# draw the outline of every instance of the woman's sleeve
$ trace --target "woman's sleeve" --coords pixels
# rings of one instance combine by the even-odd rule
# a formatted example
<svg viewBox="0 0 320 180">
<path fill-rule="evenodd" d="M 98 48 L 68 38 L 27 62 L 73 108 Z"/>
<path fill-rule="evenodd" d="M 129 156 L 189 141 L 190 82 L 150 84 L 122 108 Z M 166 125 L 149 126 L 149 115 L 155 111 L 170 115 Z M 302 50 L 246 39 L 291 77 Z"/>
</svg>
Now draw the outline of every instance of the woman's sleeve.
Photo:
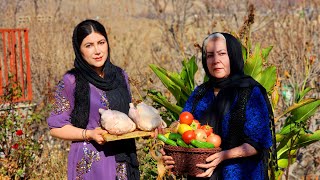
<svg viewBox="0 0 320 180">
<path fill-rule="evenodd" d="M 182 111 L 182 112 L 186 111 L 191 112 L 192 110 L 193 105 L 196 92 L 197 92 L 198 87 L 197 86 L 188 98 Z M 195 118 L 199 118 L 195 116 L 198 116 L 194 114 Z"/>
<path fill-rule="evenodd" d="M 252 91 L 251 95 L 247 103 L 246 110 L 246 121 L 244 127 L 244 132 L 246 136 L 246 140 L 245 141 L 251 145 L 257 150 L 259 151 L 259 150 L 268 148 L 272 146 L 272 136 L 271 132 L 269 114 L 267 106 L 267 103 L 259 87 L 255 87 Z"/>
<path fill-rule="evenodd" d="M 69 124 L 71 124 L 71 120 L 70 115 L 72 111 L 73 107 L 74 100 L 73 93 L 75 86 L 75 79 L 73 75 L 67 74 L 66 74 L 61 81 L 57 84 L 56 89 L 54 96 L 53 105 L 52 110 L 48 119 L 47 120 L 48 125 L 50 129 L 55 128 L 59 128 Z"/>
</svg>

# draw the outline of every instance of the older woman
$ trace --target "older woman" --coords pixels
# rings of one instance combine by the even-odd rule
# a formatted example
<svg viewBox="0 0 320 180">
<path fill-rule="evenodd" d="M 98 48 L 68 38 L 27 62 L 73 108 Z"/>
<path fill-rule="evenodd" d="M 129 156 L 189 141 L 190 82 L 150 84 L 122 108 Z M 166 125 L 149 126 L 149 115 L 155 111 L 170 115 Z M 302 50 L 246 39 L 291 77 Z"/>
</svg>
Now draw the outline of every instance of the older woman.
<svg viewBox="0 0 320 180">
<path fill-rule="evenodd" d="M 94 20 L 85 20 L 76 26 L 73 33 L 73 46 L 75 55 L 74 68 L 65 74 L 57 87 L 53 109 L 51 114 L 47 121 L 50 128 L 51 135 L 62 139 L 72 141 L 68 159 L 68 179 L 114 179 L 126 179 L 139 180 L 139 172 L 134 139 L 123 140 L 111 142 L 105 142 L 101 134 L 108 132 L 107 131 L 95 128 L 100 126 L 100 115 L 98 111 L 99 108 L 117 110 L 122 112 L 128 114 L 131 97 L 129 89 L 127 74 L 120 68 L 114 65 L 110 61 L 110 51 L 107 34 L 103 25 Z"/>
<path fill-rule="evenodd" d="M 257 82 L 249 76 L 244 75 L 244 63 L 241 49 L 241 45 L 236 38 L 229 34 L 225 33 L 213 33 L 204 40 L 202 48 L 202 63 L 209 80 L 195 89 L 187 101 L 183 111 L 189 111 L 203 124 L 208 124 L 214 127 L 215 133 L 219 134 L 222 139 L 221 152 L 211 155 L 206 159 L 207 163 L 196 166 L 208 169 L 203 173 L 196 176 L 198 177 L 189 177 L 189 179 L 205 178 L 214 179 L 268 179 L 268 167 L 269 151 L 274 145 L 272 129 L 273 119 L 272 111 L 264 88 Z M 174 167 L 174 163 L 172 157 L 166 156 L 163 151 L 163 158 L 167 169 Z"/>
</svg>

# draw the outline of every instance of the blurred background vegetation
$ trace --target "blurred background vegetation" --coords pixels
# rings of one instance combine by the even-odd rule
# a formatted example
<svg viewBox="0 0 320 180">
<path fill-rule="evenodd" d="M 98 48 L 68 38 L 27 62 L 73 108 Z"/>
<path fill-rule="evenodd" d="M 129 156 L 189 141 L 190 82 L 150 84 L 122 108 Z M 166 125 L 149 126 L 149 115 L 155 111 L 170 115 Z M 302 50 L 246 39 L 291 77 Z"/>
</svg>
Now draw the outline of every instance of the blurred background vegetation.
<svg viewBox="0 0 320 180">
<path fill-rule="evenodd" d="M 129 75 L 133 97 L 136 101 L 146 96 L 148 89 L 158 89 L 169 99 L 174 100 L 173 96 L 161 83 L 148 64 L 156 64 L 171 71 L 178 72 L 182 69 L 181 61 L 195 56 L 199 69 L 195 76 L 196 84 L 201 84 L 204 74 L 201 68 L 201 52 L 199 48 L 204 38 L 209 34 L 216 31 L 223 31 L 230 32 L 241 38 L 244 42 L 249 41 L 254 45 L 259 44 L 262 48 L 274 46 L 268 57 L 268 63 L 277 67 L 279 100 L 275 113 L 276 117 L 294 102 L 295 87 L 307 86 L 313 88 L 307 96 L 311 98 L 319 98 L 320 94 L 320 67 L 319 63 L 320 41 L 320 0 L 192 0 L 120 0 L 116 1 L 104 0 L 79 0 L 75 1 L 61 0 L 0 0 L 0 28 L 29 28 L 29 43 L 31 63 L 33 98 L 32 105 L 20 112 L 21 108 L 13 112 L 5 109 L 1 111 L 0 137 L 27 144 L 33 144 L 27 149 L 12 152 L 17 154 L 10 159 L 5 158 L 5 153 L 0 148 L 0 179 L 66 179 L 66 165 L 68 149 L 68 143 L 49 137 L 46 121 L 50 107 L 50 100 L 56 84 L 67 70 L 73 67 L 74 56 L 71 41 L 72 31 L 76 24 L 85 19 L 89 18 L 98 20 L 107 28 L 111 50 L 111 59 L 113 63 L 125 69 Z M 289 179 L 300 179 L 308 175 L 320 176 L 320 145 L 318 141 L 306 148 L 299 149 L 297 161 L 289 168 Z M 147 158 L 140 161 L 144 168 L 142 174 L 144 179 L 153 179 L 157 176 L 154 162 L 148 152 L 151 145 L 154 144 L 153 140 L 138 139 L 139 156 Z M 307 122 L 308 129 L 315 132 L 320 126 L 320 116 L 318 110 L 313 117 Z M 19 128 L 23 130 L 23 135 L 19 135 L 20 140 L 12 138 Z M 281 126 L 284 122 L 280 119 L 276 126 Z M 3 130 L 9 127 L 14 128 L 9 132 Z M 149 146 L 140 145 L 145 143 Z"/>
</svg>

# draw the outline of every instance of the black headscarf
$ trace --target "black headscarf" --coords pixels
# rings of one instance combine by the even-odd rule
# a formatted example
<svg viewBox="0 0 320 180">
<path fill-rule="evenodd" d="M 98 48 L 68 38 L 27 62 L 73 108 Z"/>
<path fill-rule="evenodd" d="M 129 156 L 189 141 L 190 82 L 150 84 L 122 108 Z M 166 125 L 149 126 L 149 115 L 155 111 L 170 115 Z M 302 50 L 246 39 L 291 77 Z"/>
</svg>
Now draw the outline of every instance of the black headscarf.
<svg viewBox="0 0 320 180">
<path fill-rule="evenodd" d="M 110 61 L 110 51 L 108 39 L 105 29 L 102 24 L 94 20 L 85 20 L 76 26 L 74 30 L 72 39 L 75 56 L 74 65 L 75 68 L 68 72 L 75 76 L 76 84 L 74 95 L 75 99 L 74 108 L 71 114 L 71 121 L 74 126 L 82 128 L 86 128 L 89 120 L 90 102 L 90 88 L 89 83 L 106 92 L 106 95 L 109 102 L 109 108 L 113 110 L 117 110 L 126 114 L 128 114 L 129 108 L 129 103 L 132 101 L 122 69 L 114 65 Z M 80 46 L 84 38 L 93 32 L 98 33 L 105 37 L 108 45 L 108 55 L 105 63 L 103 66 L 104 77 L 102 78 L 99 76 L 81 55 Z M 138 164 L 136 154 L 135 141 L 133 139 L 132 139 L 109 143 L 105 143 L 109 150 L 112 149 L 112 155 L 115 155 L 116 162 L 127 162 L 128 166 L 127 171 L 128 175 L 128 179 L 139 179 L 139 175 Z M 97 146 L 99 145 L 95 144 L 93 145 Z"/>
<path fill-rule="evenodd" d="M 205 42 L 211 41 L 209 38 L 214 38 L 212 37 L 218 33 L 213 33 L 208 36 L 204 41 L 202 47 L 202 64 L 207 76 L 209 77 L 209 80 L 203 84 L 199 86 L 197 96 L 196 94 L 193 110 L 194 112 L 197 102 L 204 96 L 207 91 L 210 91 L 216 88 L 220 89 L 219 94 L 215 100 L 215 104 L 220 106 L 216 107 L 214 117 L 215 115 L 215 119 L 221 119 L 228 110 L 233 102 L 235 97 L 237 96 L 237 90 L 240 88 L 252 87 L 257 86 L 262 86 L 250 76 L 244 75 L 244 61 L 242 55 L 241 44 L 235 37 L 230 34 L 226 33 L 219 33 L 226 39 L 227 50 L 230 62 L 230 74 L 227 78 L 218 79 L 212 76 L 208 70 L 206 52 L 206 46 Z M 219 133 L 220 129 L 219 127 L 215 127 L 215 131 Z M 211 119 L 213 117 L 207 117 Z"/>
<path fill-rule="evenodd" d="M 256 81 L 250 76 L 244 74 L 244 60 L 243 60 L 241 43 L 233 36 L 227 33 L 221 33 L 226 41 L 227 50 L 230 61 L 230 74 L 227 78 L 218 79 L 212 76 L 209 72 L 207 64 L 206 50 L 206 46 L 205 42 L 208 42 L 209 38 L 213 38 L 217 33 L 213 33 L 206 38 L 203 43 L 202 48 L 202 64 L 207 76 L 209 77 L 209 80 L 201 85 L 200 85 L 196 94 L 193 106 L 192 111 L 195 111 L 197 104 L 203 97 L 208 91 L 213 91 L 213 88 L 217 88 L 220 89 L 218 96 L 216 96 L 214 102 L 211 107 L 208 108 L 207 112 L 203 118 L 203 120 L 213 126 L 216 133 L 221 135 L 222 127 L 221 123 L 224 116 L 229 110 L 236 97 L 239 97 L 240 93 L 245 94 L 251 93 L 247 90 L 256 86 L 259 87 L 264 96 L 266 102 L 268 107 L 270 121 L 272 130 L 273 140 L 273 145 L 271 149 L 273 158 L 274 159 L 276 158 L 275 137 L 274 123 L 273 118 L 273 114 L 272 110 L 267 94 L 266 90 Z M 264 149 L 261 153 L 264 161 L 268 161 L 269 155 L 269 151 Z M 235 147 L 239 145 L 239 142 L 235 142 L 229 141 L 232 145 L 226 145 L 222 144 L 222 146 L 230 148 L 234 145 Z M 240 127 L 236 127 L 231 125 L 231 131 L 239 132 L 244 130 Z M 256 149 L 258 146 L 254 142 L 250 142 Z"/>
</svg>

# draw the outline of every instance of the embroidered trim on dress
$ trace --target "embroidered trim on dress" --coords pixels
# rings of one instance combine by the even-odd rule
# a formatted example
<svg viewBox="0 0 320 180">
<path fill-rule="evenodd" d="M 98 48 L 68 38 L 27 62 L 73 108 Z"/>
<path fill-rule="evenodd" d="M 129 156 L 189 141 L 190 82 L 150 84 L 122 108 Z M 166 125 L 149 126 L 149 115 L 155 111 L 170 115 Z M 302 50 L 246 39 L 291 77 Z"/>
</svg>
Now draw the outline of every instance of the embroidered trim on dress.
<svg viewBox="0 0 320 180">
<path fill-rule="evenodd" d="M 98 151 L 91 150 L 86 147 L 87 143 L 85 142 L 84 141 L 83 146 L 84 157 L 82 157 L 80 161 L 77 163 L 76 168 L 77 175 L 76 179 L 78 180 L 82 180 L 83 179 L 83 175 L 89 172 L 90 172 L 93 162 L 99 161 L 100 160 L 100 156 Z"/>
<path fill-rule="evenodd" d="M 119 180 L 127 180 L 127 170 L 126 163 L 116 163 L 116 179 Z"/>
<path fill-rule="evenodd" d="M 64 86 L 64 81 L 59 81 L 59 83 L 58 83 L 55 95 L 55 102 L 53 104 L 53 113 L 57 114 L 58 115 L 64 112 L 69 110 L 70 108 L 70 103 L 62 94 L 63 89 L 64 91 L 65 84 Z"/>
<path fill-rule="evenodd" d="M 107 108 L 105 109 L 109 109 L 109 102 L 107 98 L 106 92 L 104 91 L 103 90 L 101 94 L 99 90 L 98 93 L 99 93 L 101 97 L 100 96 L 100 101 L 102 105 L 103 106 Z"/>
</svg>

